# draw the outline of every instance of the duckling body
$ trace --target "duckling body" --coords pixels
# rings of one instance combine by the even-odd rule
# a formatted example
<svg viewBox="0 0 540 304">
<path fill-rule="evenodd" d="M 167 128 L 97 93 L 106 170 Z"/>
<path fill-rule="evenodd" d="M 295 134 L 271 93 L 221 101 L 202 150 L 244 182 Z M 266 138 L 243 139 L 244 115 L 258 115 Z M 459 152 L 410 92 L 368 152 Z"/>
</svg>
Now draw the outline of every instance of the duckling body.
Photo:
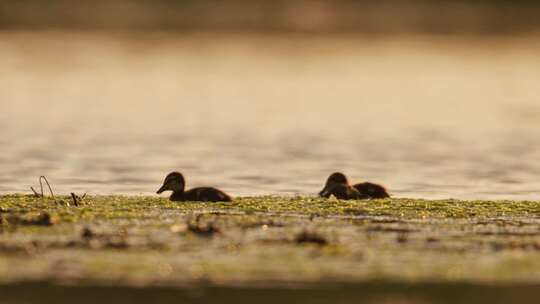
<svg viewBox="0 0 540 304">
<path fill-rule="evenodd" d="M 229 202 L 232 200 L 230 196 L 218 189 L 211 187 L 197 187 L 199 188 L 194 188 L 187 191 L 181 192 L 174 192 L 170 197 L 170 201 L 197 201 L 218 202 L 220 201 Z"/>
<path fill-rule="evenodd" d="M 349 200 L 352 199 L 361 199 L 384 198 L 390 197 L 385 188 L 380 185 L 368 182 L 356 184 L 352 186 L 349 184 L 348 180 L 344 174 L 337 172 L 329 176 L 323 189 L 319 194 L 322 197 L 328 198 L 332 195 L 339 199 Z"/>
<path fill-rule="evenodd" d="M 353 189 L 354 188 L 363 195 L 367 197 L 368 198 L 389 198 L 390 196 L 387 191 L 383 186 L 373 183 L 367 182 L 363 182 L 365 183 L 360 183 L 353 185 Z"/>
<path fill-rule="evenodd" d="M 231 197 L 219 189 L 211 187 L 201 187 L 195 188 L 185 191 L 185 180 L 182 174 L 178 172 L 173 172 L 168 174 L 161 188 L 156 193 L 159 194 L 169 190 L 173 192 L 169 199 L 172 201 L 193 201 L 216 202 L 228 202 L 233 201 Z"/>
</svg>

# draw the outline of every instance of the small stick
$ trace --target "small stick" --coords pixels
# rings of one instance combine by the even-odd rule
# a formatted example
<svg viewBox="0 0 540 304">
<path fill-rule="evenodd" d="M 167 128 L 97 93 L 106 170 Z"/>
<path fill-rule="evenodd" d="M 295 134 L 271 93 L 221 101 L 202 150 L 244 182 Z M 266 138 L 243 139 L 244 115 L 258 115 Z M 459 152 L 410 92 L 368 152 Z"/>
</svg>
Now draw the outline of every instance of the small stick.
<svg viewBox="0 0 540 304">
<path fill-rule="evenodd" d="M 44 197 L 44 194 L 42 181 L 42 177 L 40 175 L 39 181 L 40 185 L 41 197 Z"/>
<path fill-rule="evenodd" d="M 77 196 L 72 192 L 71 191 L 71 196 L 73 200 L 75 206 L 78 207 L 79 205 Z"/>
<path fill-rule="evenodd" d="M 32 187 L 29 188 L 33 191 L 33 192 L 36 197 L 42 197 L 42 195 L 41 195 Z"/>
<path fill-rule="evenodd" d="M 40 179 L 40 183 L 42 195 L 43 195 L 43 192 L 42 179 L 45 181 L 48 187 L 52 198 L 55 199 L 55 197 L 51 187 L 46 177 L 45 176 L 41 176 Z"/>
</svg>

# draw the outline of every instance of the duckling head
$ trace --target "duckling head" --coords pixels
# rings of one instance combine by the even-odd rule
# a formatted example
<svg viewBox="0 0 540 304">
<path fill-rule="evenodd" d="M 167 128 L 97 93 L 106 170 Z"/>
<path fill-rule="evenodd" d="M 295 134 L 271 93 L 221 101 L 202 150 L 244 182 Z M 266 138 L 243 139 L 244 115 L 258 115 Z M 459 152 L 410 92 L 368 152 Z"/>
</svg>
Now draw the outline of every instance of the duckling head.
<svg viewBox="0 0 540 304">
<path fill-rule="evenodd" d="M 348 184 L 348 180 L 346 176 L 343 173 L 339 172 L 335 172 L 328 177 L 326 184 Z"/>
<path fill-rule="evenodd" d="M 331 194 L 331 189 L 337 185 L 348 185 L 348 180 L 346 176 L 342 173 L 338 172 L 335 172 L 329 176 L 324 187 L 322 191 L 319 192 L 319 196 L 328 198 Z"/>
<path fill-rule="evenodd" d="M 185 185 L 185 180 L 182 174 L 178 172 L 173 172 L 169 174 L 168 174 L 165 179 L 162 186 L 161 187 L 157 192 L 157 194 L 160 194 L 165 191 L 182 192 L 184 191 Z"/>
</svg>

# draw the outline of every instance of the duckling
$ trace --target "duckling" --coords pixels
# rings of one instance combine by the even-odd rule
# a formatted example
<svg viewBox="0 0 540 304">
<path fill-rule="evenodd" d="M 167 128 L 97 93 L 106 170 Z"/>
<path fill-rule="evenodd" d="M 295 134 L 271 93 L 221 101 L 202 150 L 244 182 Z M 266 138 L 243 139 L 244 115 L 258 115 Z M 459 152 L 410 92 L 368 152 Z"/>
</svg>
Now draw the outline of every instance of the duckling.
<svg viewBox="0 0 540 304">
<path fill-rule="evenodd" d="M 328 198 L 332 195 L 339 199 L 346 199 L 344 200 L 353 199 L 364 199 L 365 197 L 356 189 L 350 185 L 345 175 L 341 173 L 337 172 L 330 175 L 327 180 L 325 186 L 322 191 L 318 194 L 322 197 Z"/>
<path fill-rule="evenodd" d="M 173 192 L 169 199 L 172 201 L 196 201 L 219 202 L 217 201 L 226 202 L 231 202 L 232 198 L 221 190 L 211 187 L 201 187 L 195 188 L 185 191 L 185 180 L 183 175 L 178 172 L 172 172 L 166 176 L 162 186 L 157 192 L 157 195 L 169 190 Z"/>
<path fill-rule="evenodd" d="M 350 185 L 346 176 L 340 172 L 336 172 L 329 176 L 323 189 L 319 194 L 322 197 L 328 198 L 332 195 L 339 199 L 361 199 L 382 198 L 386 198 L 390 197 L 383 186 L 368 182 L 357 184 L 352 186 Z"/>
</svg>

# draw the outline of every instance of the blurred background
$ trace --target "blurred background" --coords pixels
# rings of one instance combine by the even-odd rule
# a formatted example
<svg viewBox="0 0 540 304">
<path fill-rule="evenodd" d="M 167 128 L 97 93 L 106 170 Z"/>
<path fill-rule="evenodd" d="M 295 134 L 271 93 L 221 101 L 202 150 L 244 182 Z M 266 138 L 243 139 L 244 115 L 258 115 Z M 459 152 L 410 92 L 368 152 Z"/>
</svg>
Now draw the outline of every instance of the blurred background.
<svg viewBox="0 0 540 304">
<path fill-rule="evenodd" d="M 448 1 L 442 0 L 324 1 L 292 0 L 286 1 L 240 0 L 225 1 L 121 0 L 2 0 L 0 10 L 0 193 L 27 192 L 41 174 L 48 177 L 57 193 L 86 192 L 93 194 L 153 194 L 169 171 L 180 170 L 187 176 L 188 187 L 206 185 L 219 187 L 233 195 L 315 195 L 332 171 L 343 171 L 355 182 L 368 180 L 386 185 L 394 196 L 426 198 L 540 199 L 540 91 L 540 5 L 535 1 Z"/>
</svg>

